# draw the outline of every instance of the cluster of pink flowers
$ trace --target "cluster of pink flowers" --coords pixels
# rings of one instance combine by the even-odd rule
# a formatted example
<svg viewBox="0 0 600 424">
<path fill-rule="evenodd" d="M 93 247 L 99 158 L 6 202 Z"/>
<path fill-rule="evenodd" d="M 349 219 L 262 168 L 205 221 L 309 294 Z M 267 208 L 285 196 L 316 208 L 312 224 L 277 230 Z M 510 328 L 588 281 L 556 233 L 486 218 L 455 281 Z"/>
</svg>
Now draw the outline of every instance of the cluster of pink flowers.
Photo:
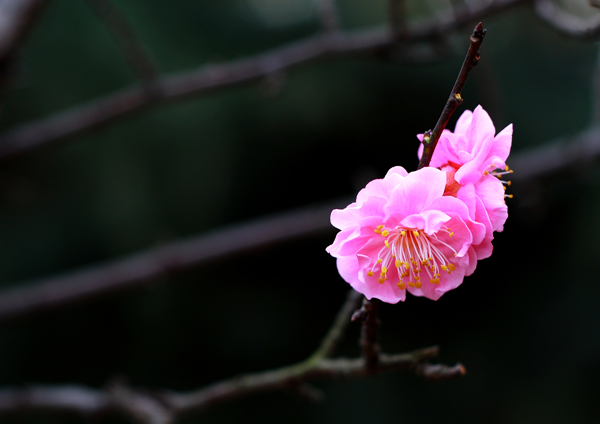
<svg viewBox="0 0 600 424">
<path fill-rule="evenodd" d="M 473 111 L 465 111 L 459 119 L 454 132 L 443 130 L 429 166 L 410 173 L 400 166 L 390 169 L 384 178 L 372 181 L 358 193 L 356 201 L 344 209 L 332 211 L 331 223 L 340 230 L 333 244 L 325 249 L 337 259 L 338 272 L 353 288 L 370 299 L 374 297 L 391 304 L 406 300 L 406 292 L 436 300 L 444 293 L 459 286 L 465 277 L 473 273 L 479 260 L 491 256 L 493 233 L 502 230 L 508 215 L 505 200 L 505 182 L 499 178 L 510 171 L 505 163 L 510 151 L 512 140 L 512 124 L 496 135 L 492 121 L 484 109 L 479 106 Z M 420 158 L 423 148 L 422 144 L 418 152 Z"/>
</svg>

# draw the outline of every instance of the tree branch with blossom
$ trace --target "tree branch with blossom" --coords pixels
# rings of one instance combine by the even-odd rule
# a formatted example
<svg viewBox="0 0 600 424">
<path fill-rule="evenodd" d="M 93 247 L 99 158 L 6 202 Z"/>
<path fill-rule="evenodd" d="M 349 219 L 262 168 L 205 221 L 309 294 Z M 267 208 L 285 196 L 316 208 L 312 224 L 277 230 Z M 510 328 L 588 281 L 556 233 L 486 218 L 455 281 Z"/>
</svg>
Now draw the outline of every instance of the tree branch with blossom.
<svg viewBox="0 0 600 424">
<path fill-rule="evenodd" d="M 442 133 L 456 108 L 463 102 L 461 93 L 467 78 L 472 68 L 477 65 L 480 57 L 479 50 L 485 36 L 486 32 L 480 21 L 475 28 L 470 38 L 470 45 L 462 66 L 447 102 L 433 130 L 427 131 L 423 138 L 424 151 L 418 166 L 418 170 L 429 165 L 438 141 Z"/>
</svg>

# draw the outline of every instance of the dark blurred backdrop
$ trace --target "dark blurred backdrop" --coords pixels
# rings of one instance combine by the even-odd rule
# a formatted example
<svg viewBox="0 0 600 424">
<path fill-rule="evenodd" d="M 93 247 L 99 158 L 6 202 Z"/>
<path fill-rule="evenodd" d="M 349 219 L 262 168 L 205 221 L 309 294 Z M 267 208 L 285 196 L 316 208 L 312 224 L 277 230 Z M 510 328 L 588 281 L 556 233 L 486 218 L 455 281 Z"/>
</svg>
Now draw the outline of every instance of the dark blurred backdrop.
<svg viewBox="0 0 600 424">
<path fill-rule="evenodd" d="M 473 23 L 450 36 L 440 61 L 417 67 L 385 55 L 352 56 L 303 65 L 277 77 L 280 85 L 265 81 L 147 110 L 99 130 L 1 162 L 0 170 L 0 278 L 5 289 L 30 280 L 72 270 L 253 217 L 356 194 L 357 190 L 395 165 L 416 170 L 417 134 L 434 126 L 462 62 Z M 391 373 L 362 380 L 317 382 L 326 395 L 324 403 L 311 403 L 289 393 L 262 394 L 220 406 L 185 422 L 229 423 L 252 419 L 265 423 L 512 423 L 597 423 L 600 418 L 597 383 L 600 378 L 600 282 L 598 278 L 600 227 L 600 167 L 589 165 L 513 185 L 506 230 L 495 237 L 493 257 L 480 262 L 476 273 L 437 302 L 410 296 L 404 304 L 381 306 L 383 350 L 396 353 L 439 343 L 443 363 L 464 363 L 468 375 L 454 382 L 426 382 L 410 373 Z M 324 251 L 335 235 L 333 227 L 328 234 L 266 248 L 167 277 L 139 288 L 0 325 L 0 386 L 78 383 L 100 388 L 113 378 L 126 378 L 132 385 L 188 390 L 240 373 L 284 366 L 309 356 L 324 335 L 349 288 L 336 272 L 335 260 Z M 487 34 L 481 60 L 467 81 L 463 104 L 449 125 L 451 129 L 462 110 L 484 105 L 499 130 L 514 123 L 513 154 L 580 132 L 592 122 L 595 101 L 592 88 L 598 45 L 567 38 L 540 21 L 527 4 L 484 19 Z M 251 55 L 312 34 L 320 30 L 313 0 L 250 0 L 188 1 L 129 0 L 115 1 L 164 72 L 171 73 Z M 136 78 L 105 27 L 82 1 L 51 1 L 21 51 L 18 72 L 3 95 L 0 122 L 2 129 L 75 106 L 136 82 Z M 367 28 L 386 24 L 386 1 L 338 0 L 343 29 Z M 77 416 L 34 415 L 5 418 L 8 423 L 83 423 Z M 430 17 L 447 3 L 408 1 L 409 19 Z M 358 327 L 352 326 L 338 354 L 358 356 Z M 92 422 L 117 422 L 112 417 Z"/>
</svg>

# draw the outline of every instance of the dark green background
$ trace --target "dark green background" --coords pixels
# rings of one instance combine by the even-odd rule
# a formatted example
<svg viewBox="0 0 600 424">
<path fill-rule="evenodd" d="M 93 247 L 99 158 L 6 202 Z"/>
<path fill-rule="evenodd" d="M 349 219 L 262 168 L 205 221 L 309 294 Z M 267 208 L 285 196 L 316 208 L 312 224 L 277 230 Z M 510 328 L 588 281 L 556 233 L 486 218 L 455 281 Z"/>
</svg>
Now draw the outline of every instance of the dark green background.
<svg viewBox="0 0 600 424">
<path fill-rule="evenodd" d="M 460 53 L 433 65 L 413 66 L 373 57 L 346 58 L 298 67 L 287 73 L 277 96 L 262 83 L 224 91 L 181 103 L 153 109 L 100 130 L 0 164 L 0 277 L 3 287 L 96 263 L 245 219 L 356 193 L 370 179 L 383 176 L 392 165 L 416 169 L 417 133 L 433 127 L 454 81 L 468 42 L 468 29 L 453 36 L 450 43 Z M 459 381 L 428 383 L 409 373 L 393 373 L 362 380 L 318 382 L 326 401 L 314 405 L 289 393 L 263 394 L 221 406 L 185 422 L 221 423 L 247 421 L 301 423 L 597 423 L 600 418 L 600 285 L 598 280 L 600 179 L 598 167 L 588 167 L 513 186 L 506 231 L 496 236 L 494 255 L 480 263 L 475 274 L 437 302 L 410 296 L 404 304 L 382 306 L 382 347 L 389 353 L 440 344 L 442 363 L 463 362 L 469 374 Z M 323 250 L 334 238 L 334 229 L 326 236 L 257 251 L 154 282 L 144 288 L 0 325 L 0 386 L 78 383 L 99 387 L 116 377 L 126 377 L 132 385 L 188 390 L 240 373 L 283 366 L 307 357 L 319 343 L 349 288 L 337 274 L 334 260 Z M 483 104 L 499 130 L 514 123 L 513 154 L 585 128 L 591 122 L 593 74 L 598 46 L 564 38 L 540 22 L 527 6 L 485 20 L 487 34 L 480 63 L 467 82 L 462 110 Z M 22 52 L 18 79 L 2 100 L 0 123 L 3 129 L 62 110 L 134 83 L 135 77 L 108 33 L 82 0 L 51 3 Z M 250 55 L 317 32 L 317 16 L 279 26 L 264 26 L 245 0 L 197 1 L 130 0 L 117 2 L 164 71 L 170 73 Z M 385 1 L 339 0 L 343 28 L 365 28 L 385 24 Z M 5 419 L 10 423 L 82 423 L 79 417 L 37 415 Z M 357 356 L 358 327 L 352 326 L 338 353 Z M 116 422 L 114 417 L 92 422 Z M 415 17 L 428 11 L 414 10 Z"/>
</svg>

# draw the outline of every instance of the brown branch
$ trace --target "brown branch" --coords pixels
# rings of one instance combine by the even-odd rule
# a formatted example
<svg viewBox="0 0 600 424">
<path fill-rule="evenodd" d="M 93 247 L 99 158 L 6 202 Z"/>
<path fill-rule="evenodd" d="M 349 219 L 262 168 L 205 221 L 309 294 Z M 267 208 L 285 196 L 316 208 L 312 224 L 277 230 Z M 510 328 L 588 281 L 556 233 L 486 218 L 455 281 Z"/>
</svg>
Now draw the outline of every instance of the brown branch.
<svg viewBox="0 0 600 424">
<path fill-rule="evenodd" d="M 110 0 L 85 0 L 90 8 L 104 23 L 106 27 L 116 42 L 131 67 L 148 88 L 151 88 L 153 82 L 157 79 L 159 72 L 156 64 L 150 55 L 144 44 L 140 41 L 135 32 L 123 14 L 116 5 L 112 4 Z"/>
<path fill-rule="evenodd" d="M 584 18 L 570 13 L 563 9 L 551 0 L 536 0 L 535 5 L 535 10 L 538 16 L 555 29 L 568 36 L 581 39 L 588 41 L 596 41 L 600 36 L 600 19 L 596 16 L 588 17 Z"/>
<path fill-rule="evenodd" d="M 441 135 L 456 108 L 463 102 L 461 95 L 462 90 L 470 71 L 479 62 L 479 48 L 485 36 L 486 32 L 480 21 L 475 28 L 470 38 L 470 45 L 466 56 L 449 98 L 433 131 L 429 131 L 424 134 L 423 142 L 424 150 L 419 164 L 418 169 L 429 166 L 434 150 Z"/>
<path fill-rule="evenodd" d="M 248 58 L 236 60 L 225 64 L 203 66 L 195 70 L 176 75 L 162 77 L 156 81 L 155 93 L 148 93 L 143 86 L 134 86 L 38 121 L 29 122 L 5 131 L 0 137 L 0 159 L 23 153 L 36 148 L 54 143 L 113 122 L 159 104 L 180 101 L 244 83 L 248 83 L 314 60 L 345 55 L 373 53 L 390 48 L 396 42 L 388 27 L 365 31 L 327 33 L 316 36 Z M 405 42 L 413 42 L 435 40 L 471 22 L 520 4 L 528 3 L 530 0 L 494 0 L 490 2 L 481 2 L 457 12 L 454 20 L 441 24 L 437 20 L 419 23 L 407 29 Z"/>
<path fill-rule="evenodd" d="M 209 262 L 285 241 L 333 231 L 328 219 L 332 209 L 348 203 L 347 198 L 334 202 L 295 210 L 216 230 L 210 233 L 175 242 L 137 253 L 130 256 L 51 278 L 23 284 L 11 289 L 6 289 L 0 293 L 0 321 L 5 321 L 37 313 L 81 301 L 139 286 L 165 275 Z"/>
</svg>

